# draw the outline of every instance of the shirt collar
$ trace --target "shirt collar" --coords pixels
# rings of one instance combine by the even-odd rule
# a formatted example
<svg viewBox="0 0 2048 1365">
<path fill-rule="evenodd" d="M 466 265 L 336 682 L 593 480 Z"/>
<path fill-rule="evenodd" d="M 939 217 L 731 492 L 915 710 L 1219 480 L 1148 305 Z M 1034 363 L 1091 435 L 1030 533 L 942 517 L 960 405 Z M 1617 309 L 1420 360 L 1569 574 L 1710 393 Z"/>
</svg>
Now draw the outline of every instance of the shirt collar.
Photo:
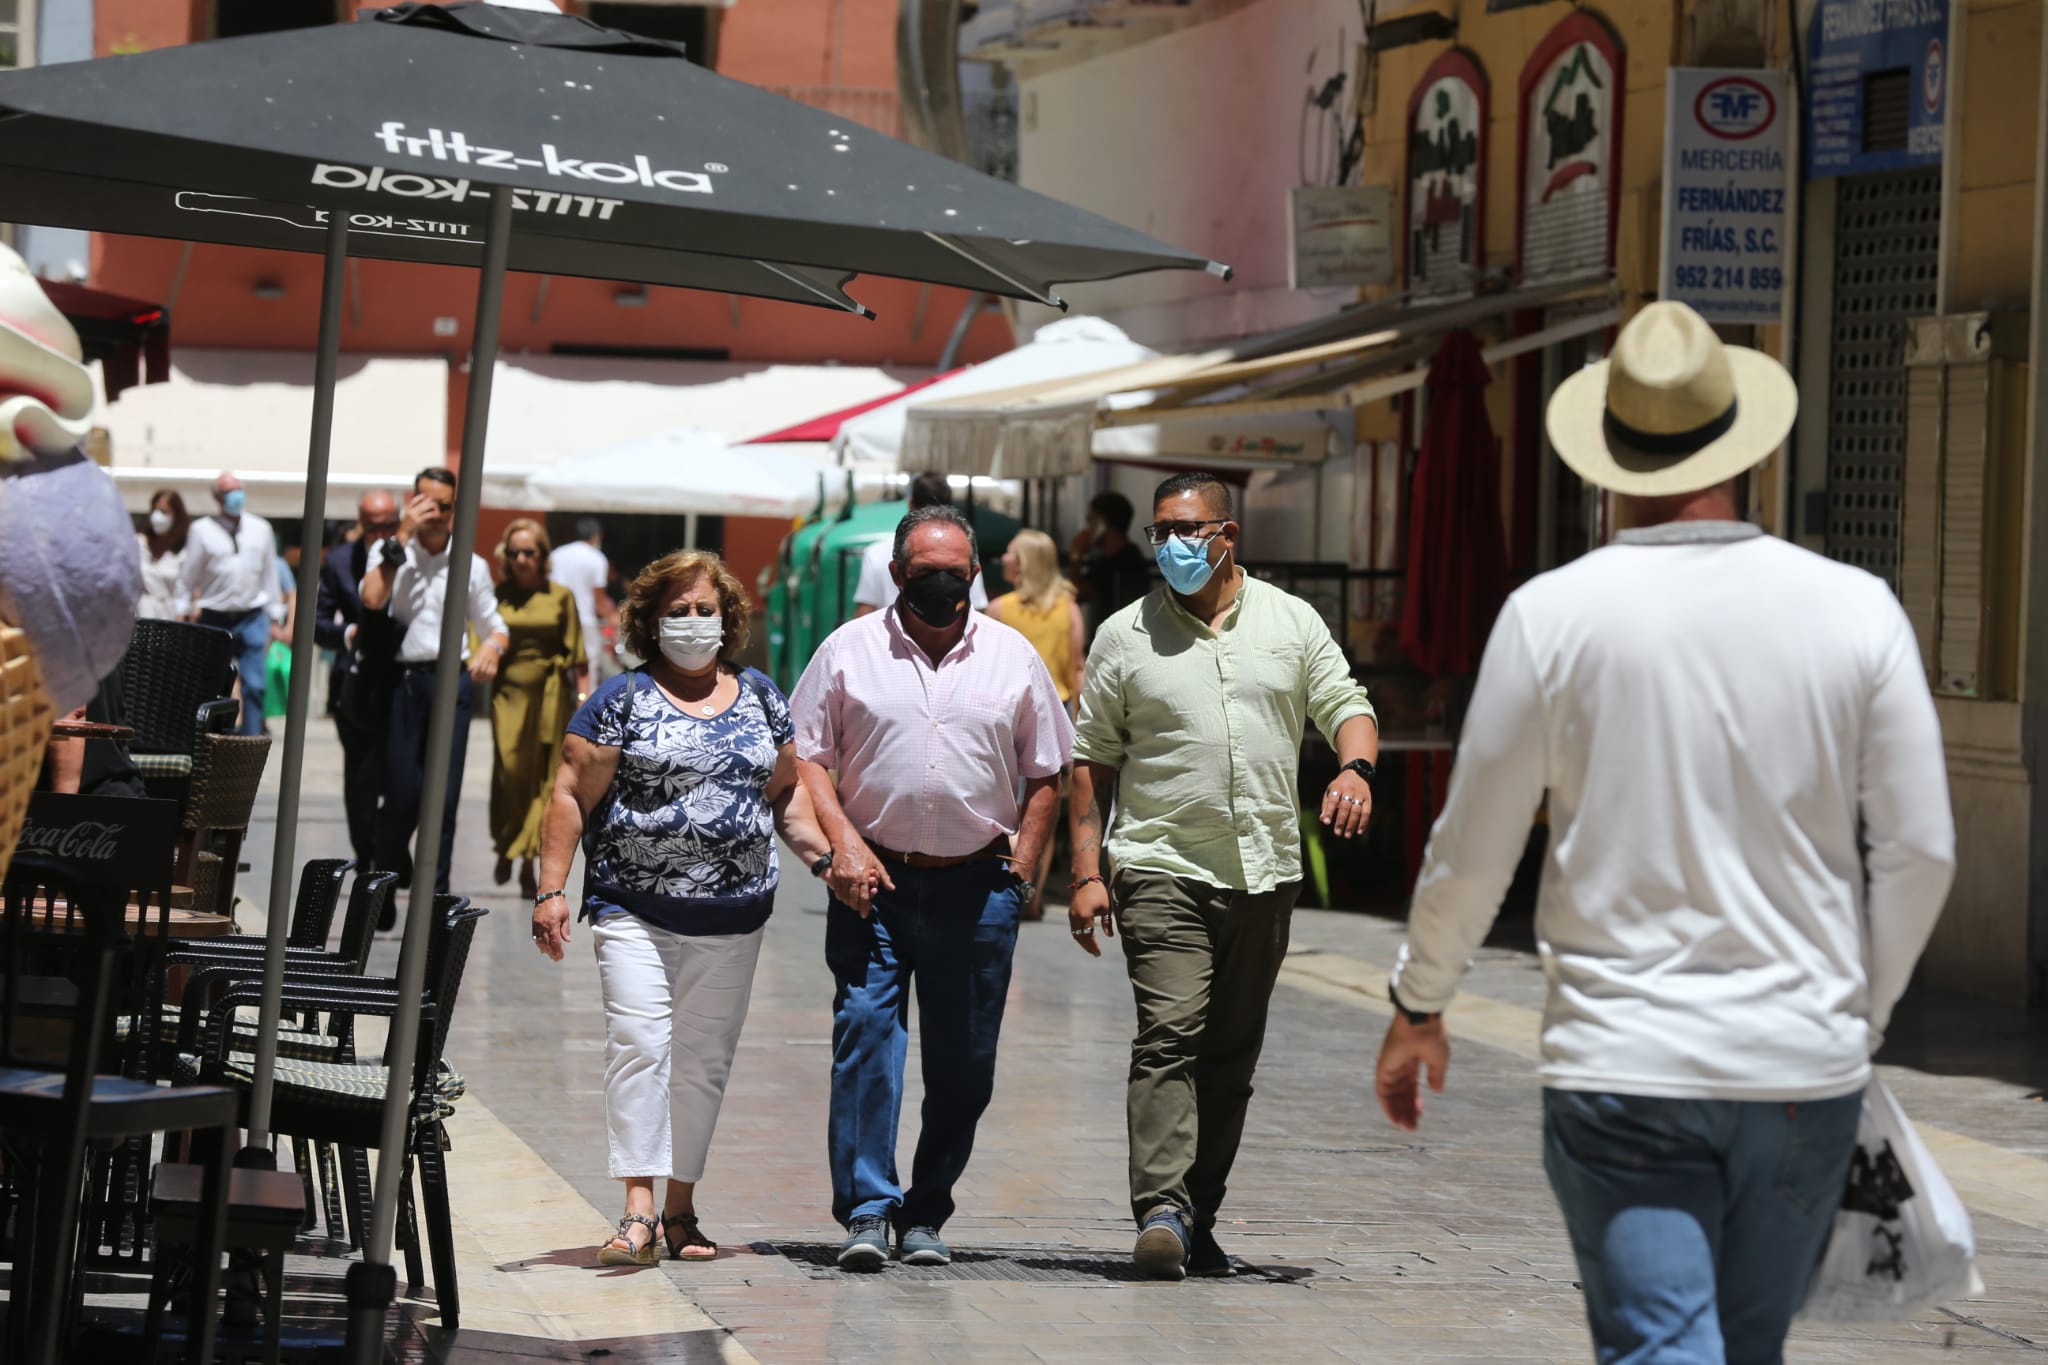
<svg viewBox="0 0 2048 1365">
<path fill-rule="evenodd" d="M 878 613 L 887 618 L 887 626 L 893 638 L 918 657 L 930 664 L 930 657 L 923 648 L 909 633 L 900 618 L 901 604 L 899 599 Z M 966 651 L 980 628 L 979 613 L 970 606 L 968 610 L 966 625 L 961 637 L 939 662 L 945 663 Z"/>
<path fill-rule="evenodd" d="M 1727 544 L 1749 540 L 1765 534 L 1762 528 L 1752 523 L 1735 521 L 1678 521 L 1642 528 L 1634 528 L 1618 532 L 1615 543 L 1654 546 L 1696 544 Z"/>
<path fill-rule="evenodd" d="M 1259 581 L 1233 564 L 1234 569 L 1242 574 L 1237 592 L 1222 624 L 1222 629 L 1226 630 L 1234 628 L 1254 583 Z M 1172 609 L 1182 618 L 1183 622 L 1200 631 L 1211 634 L 1218 633 L 1208 622 L 1195 617 L 1185 606 L 1179 595 L 1170 588 L 1162 586 L 1161 591 L 1165 594 Z"/>
</svg>

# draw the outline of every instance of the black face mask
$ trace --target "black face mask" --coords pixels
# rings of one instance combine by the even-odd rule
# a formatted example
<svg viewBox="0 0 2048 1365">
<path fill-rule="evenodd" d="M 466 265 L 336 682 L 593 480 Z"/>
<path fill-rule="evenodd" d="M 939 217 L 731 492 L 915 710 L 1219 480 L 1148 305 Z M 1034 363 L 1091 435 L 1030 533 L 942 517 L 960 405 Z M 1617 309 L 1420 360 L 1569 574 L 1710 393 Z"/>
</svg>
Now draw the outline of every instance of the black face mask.
<svg viewBox="0 0 2048 1365">
<path fill-rule="evenodd" d="M 907 579 L 902 587 L 901 598 L 906 609 L 930 626 L 941 629 L 954 625 L 970 596 L 971 580 L 951 571 L 940 570 L 915 578 Z"/>
</svg>

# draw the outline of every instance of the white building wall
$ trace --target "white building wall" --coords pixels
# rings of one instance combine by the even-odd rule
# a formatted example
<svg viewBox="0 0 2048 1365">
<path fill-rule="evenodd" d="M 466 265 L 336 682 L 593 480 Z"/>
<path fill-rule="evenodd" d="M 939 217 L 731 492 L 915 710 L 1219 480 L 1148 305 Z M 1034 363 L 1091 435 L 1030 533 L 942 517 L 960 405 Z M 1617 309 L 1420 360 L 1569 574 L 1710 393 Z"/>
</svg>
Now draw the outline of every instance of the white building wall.
<svg viewBox="0 0 2048 1365">
<path fill-rule="evenodd" d="M 1234 284 L 1184 271 L 1061 289 L 1076 311 L 1100 313 L 1149 346 L 1167 349 L 1270 330 L 1334 311 L 1357 298 L 1355 290 L 1294 291 L 1287 288 L 1287 195 L 1297 184 L 1328 182 L 1338 136 L 1325 115 L 1312 119 L 1307 97 L 1341 69 L 1349 75 L 1338 105 L 1349 110 L 1364 35 L 1357 0 L 1259 0 L 1213 20 L 1079 63 L 1025 78 L 1020 85 L 1020 182 L 1235 268 Z M 1026 333 L 1053 315 L 1028 307 L 1023 318 Z"/>
</svg>

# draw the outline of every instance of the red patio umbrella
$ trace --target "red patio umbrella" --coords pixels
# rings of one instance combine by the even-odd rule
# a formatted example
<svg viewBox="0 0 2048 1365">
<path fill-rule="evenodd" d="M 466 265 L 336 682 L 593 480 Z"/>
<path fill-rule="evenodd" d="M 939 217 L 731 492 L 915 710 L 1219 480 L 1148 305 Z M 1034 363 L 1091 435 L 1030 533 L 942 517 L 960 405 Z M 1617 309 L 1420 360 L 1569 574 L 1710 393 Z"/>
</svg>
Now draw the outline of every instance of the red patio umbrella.
<svg viewBox="0 0 2048 1365">
<path fill-rule="evenodd" d="M 1398 642 L 1415 664 L 1433 677 L 1476 673 L 1489 632 L 1507 593 L 1499 472 L 1499 450 L 1484 404 L 1484 389 L 1492 380 L 1478 341 L 1466 330 L 1448 335 L 1429 369 L 1427 428 L 1411 486 L 1405 584 Z"/>
<path fill-rule="evenodd" d="M 798 424 L 750 439 L 744 444 L 775 443 L 830 442 L 837 434 L 841 425 L 853 417 L 895 401 L 909 394 L 960 372 L 969 367 L 959 367 L 874 399 L 818 416 Z"/>
</svg>

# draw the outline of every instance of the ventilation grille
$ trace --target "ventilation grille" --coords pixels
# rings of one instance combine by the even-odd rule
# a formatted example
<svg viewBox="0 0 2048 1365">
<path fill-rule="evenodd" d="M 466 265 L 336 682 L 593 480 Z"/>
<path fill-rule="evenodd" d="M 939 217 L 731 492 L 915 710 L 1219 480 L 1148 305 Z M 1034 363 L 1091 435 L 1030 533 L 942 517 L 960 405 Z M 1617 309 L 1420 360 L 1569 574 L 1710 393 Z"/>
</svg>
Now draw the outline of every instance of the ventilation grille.
<svg viewBox="0 0 2048 1365">
<path fill-rule="evenodd" d="M 1905 383 L 1902 365 L 1906 320 L 1935 313 L 1941 176 L 1939 167 L 1878 176 L 1846 178 L 1837 182 L 1836 255 L 1830 349 L 1827 553 L 1833 558 L 1862 567 L 1899 589 L 1901 480 L 1905 417 Z"/>
</svg>

